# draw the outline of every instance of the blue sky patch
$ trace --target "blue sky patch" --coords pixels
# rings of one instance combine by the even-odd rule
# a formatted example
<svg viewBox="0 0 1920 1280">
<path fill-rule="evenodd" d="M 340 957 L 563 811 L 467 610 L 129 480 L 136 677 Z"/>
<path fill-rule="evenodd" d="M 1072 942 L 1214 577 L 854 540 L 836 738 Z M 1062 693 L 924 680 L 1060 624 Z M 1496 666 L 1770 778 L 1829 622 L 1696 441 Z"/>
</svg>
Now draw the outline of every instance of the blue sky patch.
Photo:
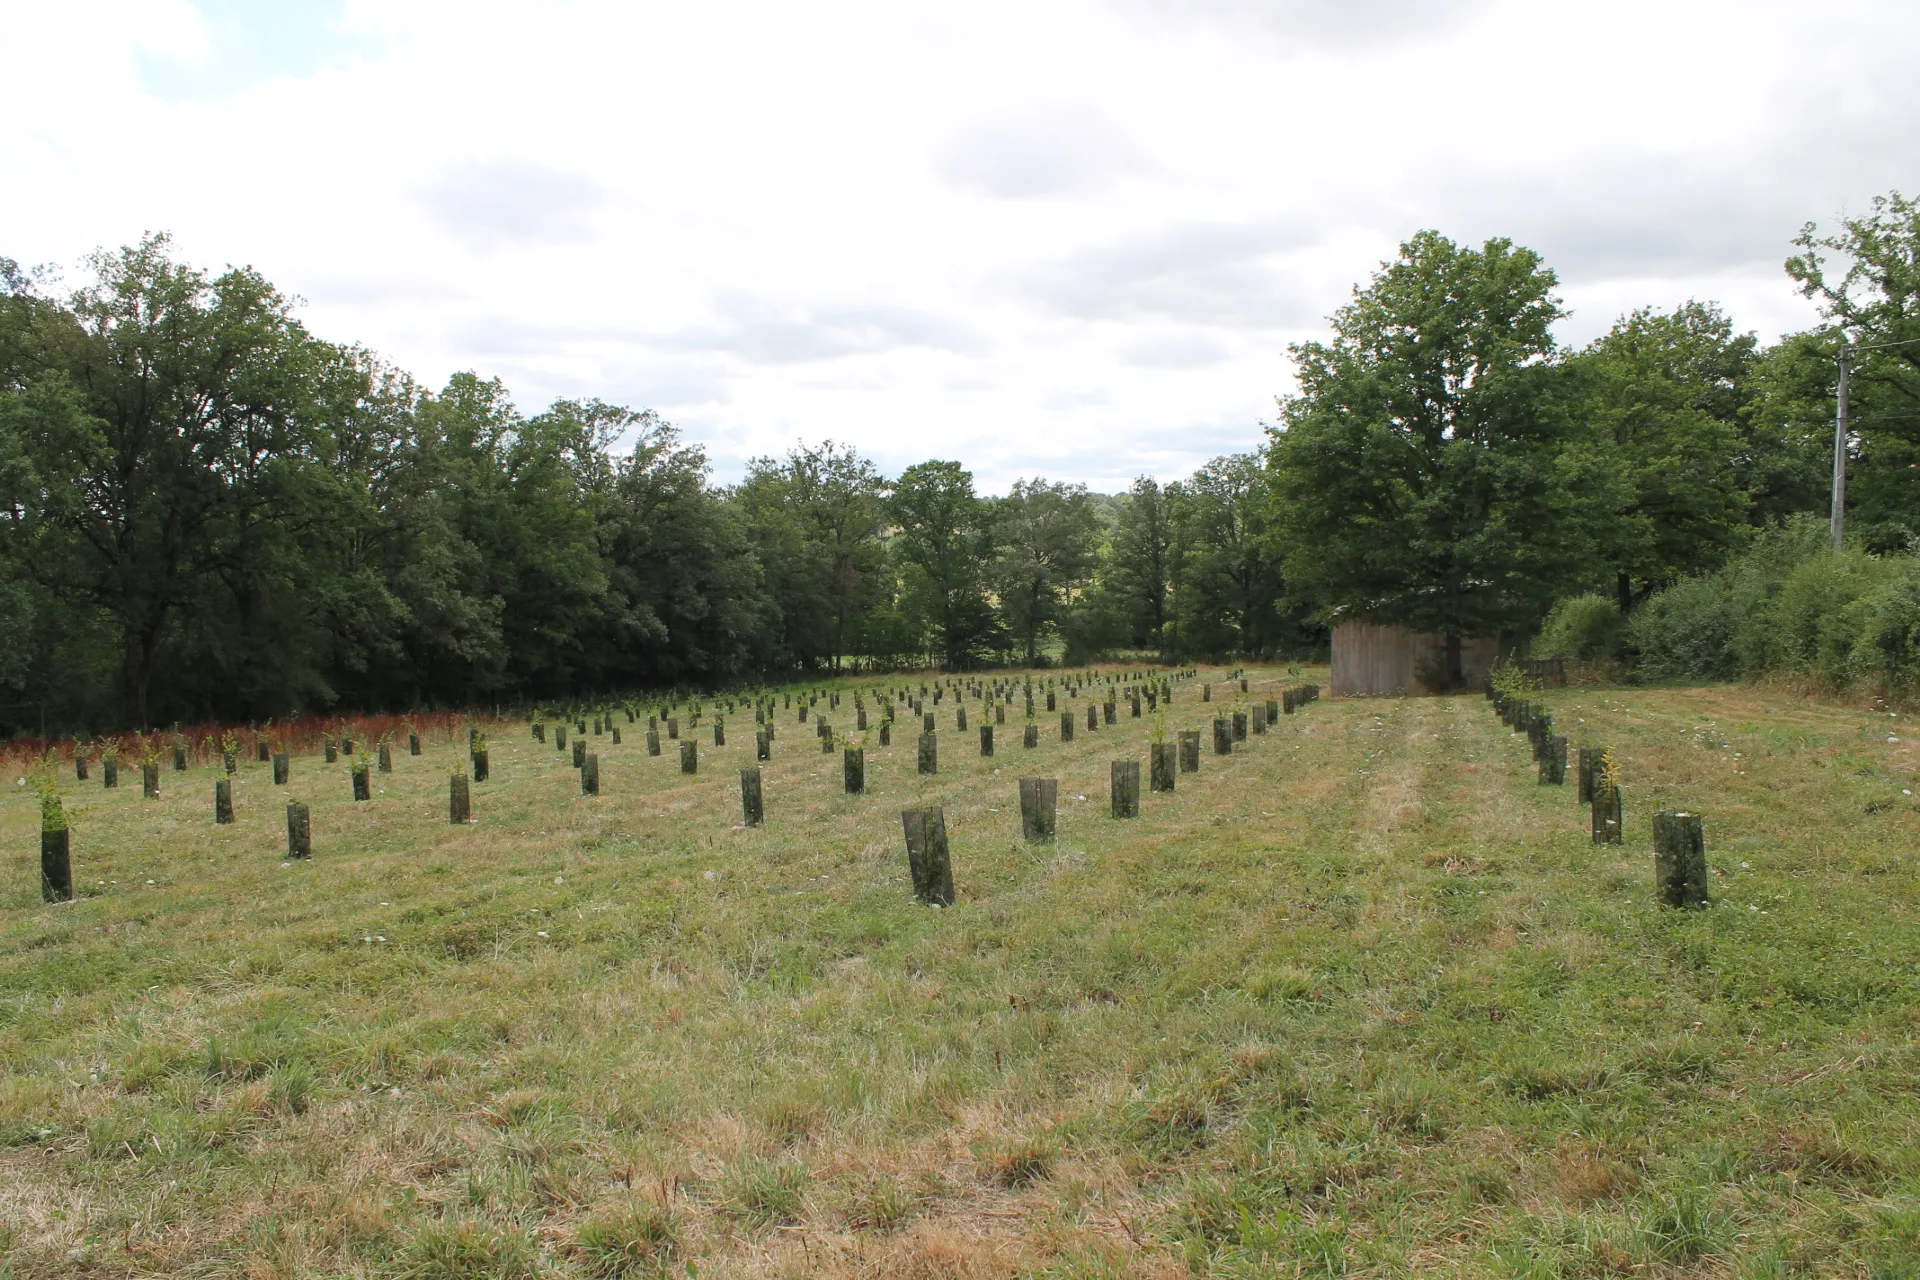
<svg viewBox="0 0 1920 1280">
<path fill-rule="evenodd" d="M 210 55 L 203 64 L 147 51 L 137 53 L 142 83 L 149 91 L 169 101 L 226 97 L 262 82 L 283 77 L 303 77 L 354 58 L 378 53 L 378 43 L 371 35 L 346 29 L 344 0 L 194 0 L 209 34 Z"/>
</svg>

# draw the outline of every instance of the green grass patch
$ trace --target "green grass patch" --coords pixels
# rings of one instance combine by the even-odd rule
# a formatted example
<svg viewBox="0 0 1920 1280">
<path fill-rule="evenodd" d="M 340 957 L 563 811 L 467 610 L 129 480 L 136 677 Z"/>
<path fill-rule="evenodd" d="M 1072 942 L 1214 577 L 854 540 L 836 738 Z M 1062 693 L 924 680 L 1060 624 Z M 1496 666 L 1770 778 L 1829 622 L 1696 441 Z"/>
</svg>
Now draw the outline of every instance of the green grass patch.
<svg viewBox="0 0 1920 1280">
<path fill-rule="evenodd" d="M 1751 688 L 1544 693 L 1564 733 L 1616 750 L 1626 790 L 1627 844 L 1593 846 L 1571 788 L 1539 787 L 1526 748 L 1477 697 L 1319 702 L 1218 758 L 1122 822 L 1107 811 L 1108 762 L 1147 758 L 1149 719 L 1085 728 L 1066 746 L 1045 714 L 1041 748 L 1021 748 L 1017 701 L 991 760 L 940 703 L 941 773 L 917 775 L 911 726 L 867 754 L 869 795 L 843 795 L 838 758 L 782 708 L 760 829 L 740 826 L 736 771 L 753 763 L 750 709 L 687 778 L 673 752 L 647 757 L 642 725 L 598 750 L 603 794 L 584 798 L 566 756 L 511 724 L 490 728 L 491 781 L 473 785 L 474 825 L 448 826 L 445 787 L 459 745 L 435 741 L 353 803 L 346 767 L 301 757 L 286 788 L 251 761 L 235 777 L 236 823 L 213 824 L 211 770 L 165 775 L 160 799 L 66 782 L 78 902 L 39 902 L 37 799 L 8 777 L 0 815 L 0 1276 L 1038 1276 L 1903 1277 L 1920 1255 L 1920 951 L 1916 759 L 1898 717 Z M 1659 806 L 1705 812 L 1713 906 L 1681 915 L 1653 903 L 1649 814 Z M 938 911 L 912 901 L 898 811 L 944 806 L 959 903 Z M 1018 777 L 1060 778 L 1059 837 L 1041 846 L 1020 839 Z M 1215 671 L 1216 703 L 1181 685 L 1166 727 L 1199 728 L 1234 695 Z M 286 799 L 312 806 L 314 860 L 285 861 Z M 1253 670 L 1259 692 L 1317 678 Z"/>
</svg>

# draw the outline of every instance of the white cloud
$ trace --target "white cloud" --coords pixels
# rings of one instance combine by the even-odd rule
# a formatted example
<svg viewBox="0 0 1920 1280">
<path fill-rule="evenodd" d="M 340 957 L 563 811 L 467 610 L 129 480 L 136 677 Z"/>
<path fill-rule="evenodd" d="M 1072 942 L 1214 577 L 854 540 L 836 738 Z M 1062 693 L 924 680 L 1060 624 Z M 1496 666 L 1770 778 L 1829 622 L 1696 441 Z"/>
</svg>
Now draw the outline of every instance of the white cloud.
<svg viewBox="0 0 1920 1280">
<path fill-rule="evenodd" d="M 998 197 L 1017 198 L 1094 195 L 1106 190 L 1124 177 L 1147 174 L 1152 165 L 1125 127 L 1110 115 L 1081 103 L 1041 101 L 1021 104 L 997 118 L 974 125 L 939 146 L 940 172 L 957 186 Z"/>
<path fill-rule="evenodd" d="M 604 198 L 604 190 L 592 176 L 518 159 L 482 161 L 469 160 L 450 167 L 419 192 L 421 202 L 447 232 L 482 249 L 539 244 L 585 244 L 593 239 L 593 214 Z"/>
<path fill-rule="evenodd" d="M 521 405 L 590 395 L 658 409 L 712 448 L 724 479 L 748 456 L 830 436 L 864 448 L 889 469 L 932 455 L 966 459 L 990 487 L 1037 472 L 1109 487 L 1145 470 L 1170 478 L 1225 450 L 1253 447 L 1288 377 L 1285 344 L 1311 335 L 1403 238 L 1428 225 L 1466 241 L 1503 233 L 1542 250 L 1561 274 L 1577 341 L 1629 308 L 1710 296 L 1768 337 L 1809 317 L 1778 269 L 1794 229 L 1907 183 L 1920 160 L 1920 10 L 1857 0 L 1809 13 L 1767 0 L 1576 3 L 1274 0 L 981 0 L 973 5 L 543 2 L 288 0 L 269 24 L 237 0 L 76 0 L 45 6 L 14 0 L 0 21 L 1 254 L 76 268 L 85 251 L 165 228 L 194 262 L 250 262 L 307 303 L 318 332 L 365 343 L 432 383 L 463 367 L 506 379 Z"/>
</svg>

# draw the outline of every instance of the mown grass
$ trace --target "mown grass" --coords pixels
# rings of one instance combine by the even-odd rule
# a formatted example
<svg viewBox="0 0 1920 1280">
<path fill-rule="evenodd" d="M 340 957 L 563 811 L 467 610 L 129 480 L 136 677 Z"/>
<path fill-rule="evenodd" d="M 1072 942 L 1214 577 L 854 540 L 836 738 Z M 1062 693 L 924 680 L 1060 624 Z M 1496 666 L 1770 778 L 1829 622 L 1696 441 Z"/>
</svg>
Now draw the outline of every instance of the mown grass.
<svg viewBox="0 0 1920 1280">
<path fill-rule="evenodd" d="M 236 826 L 212 825 L 212 773 L 164 774 L 162 799 L 68 783 L 79 902 L 38 903 L 36 805 L 11 777 L 0 805 L 0 1275 L 523 1276 L 1920 1276 L 1920 1230 L 1914 759 L 1902 717 L 1749 689 L 1548 692 L 1562 730 L 1617 750 L 1626 784 L 1628 845 L 1596 849 L 1570 790 L 1537 786 L 1526 748 L 1476 697 L 1319 702 L 1120 823 L 1106 816 L 1107 761 L 1146 755 L 1147 722 L 1127 719 L 1062 747 L 1044 713 L 1042 748 L 1022 751 L 1013 713 L 990 762 L 941 703 L 942 774 L 914 775 L 912 732 L 868 753 L 871 795 L 841 795 L 839 762 L 784 710 L 766 786 L 768 826 L 740 829 L 735 773 L 753 754 L 747 715 L 689 780 L 674 757 L 600 743 L 603 796 L 584 800 L 563 756 L 501 725 L 470 828 L 445 824 L 446 775 L 465 752 L 438 741 L 353 805 L 345 768 L 300 757 L 289 793 L 313 804 L 314 861 L 285 864 L 282 795 L 259 764 L 242 765 Z M 1656 909 L 1650 893 L 1649 813 L 1659 803 L 1705 810 L 1716 906 L 1690 915 Z M 897 812 L 919 802 L 946 806 L 960 903 L 944 912 L 911 903 Z M 1061 838 L 1046 847 L 1020 841 L 1015 780 L 1025 772 L 1062 778 Z M 1186 686 L 1168 728 L 1198 727 L 1206 709 Z"/>
</svg>

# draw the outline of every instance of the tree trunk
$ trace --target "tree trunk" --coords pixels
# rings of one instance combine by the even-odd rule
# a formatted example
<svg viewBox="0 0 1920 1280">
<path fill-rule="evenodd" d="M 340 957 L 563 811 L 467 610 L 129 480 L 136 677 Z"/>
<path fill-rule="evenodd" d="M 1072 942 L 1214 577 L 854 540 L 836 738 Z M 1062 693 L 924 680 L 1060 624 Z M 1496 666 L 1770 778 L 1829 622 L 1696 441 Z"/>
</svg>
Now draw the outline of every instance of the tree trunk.
<svg viewBox="0 0 1920 1280">
<path fill-rule="evenodd" d="M 126 708 L 130 724 L 144 730 L 148 723 L 148 702 L 151 679 L 165 625 L 165 612 L 162 608 L 136 629 L 130 627 L 124 669 Z"/>
<path fill-rule="evenodd" d="M 1449 631 L 1445 637 L 1445 678 L 1447 690 L 1458 689 L 1464 682 L 1462 654 L 1462 639 L 1459 633 Z"/>
</svg>

